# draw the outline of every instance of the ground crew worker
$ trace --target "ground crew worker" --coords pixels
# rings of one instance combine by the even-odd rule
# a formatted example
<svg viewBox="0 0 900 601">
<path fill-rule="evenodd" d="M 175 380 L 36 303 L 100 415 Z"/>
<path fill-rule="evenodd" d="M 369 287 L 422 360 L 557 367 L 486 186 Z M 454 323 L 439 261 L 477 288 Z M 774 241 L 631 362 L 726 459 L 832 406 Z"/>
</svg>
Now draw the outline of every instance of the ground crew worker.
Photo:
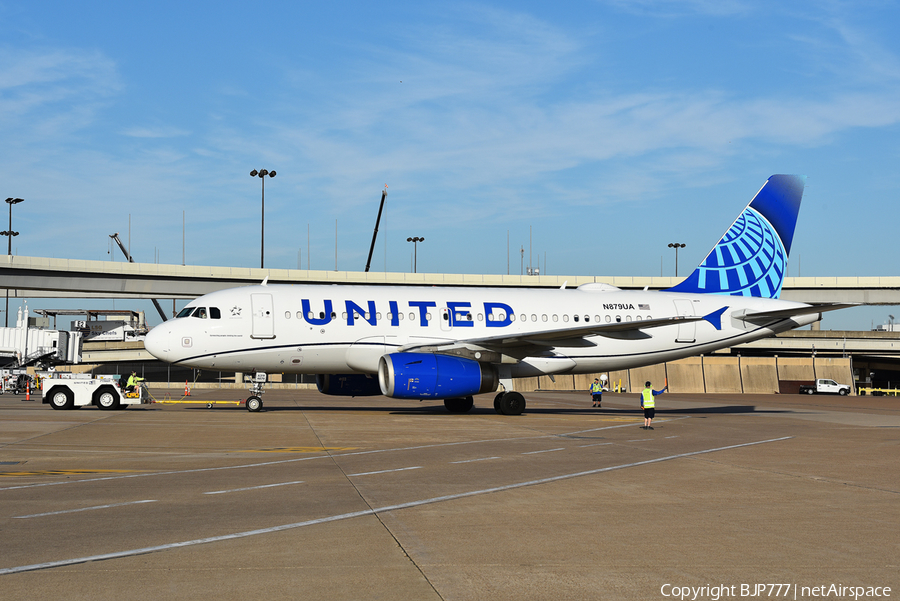
<svg viewBox="0 0 900 601">
<path fill-rule="evenodd" d="M 140 382 L 144 381 L 144 378 L 138 377 L 136 376 L 136 372 L 133 371 L 129 377 L 127 381 L 126 388 L 126 393 L 130 392 L 134 392 L 135 388 L 138 384 Z"/>
<path fill-rule="evenodd" d="M 593 403 L 592 407 L 600 407 L 602 399 L 602 386 L 598 378 L 596 378 L 590 388 Z"/>
<path fill-rule="evenodd" d="M 658 391 L 652 389 L 651 381 L 646 381 L 644 389 L 641 394 L 641 407 L 644 412 L 644 424 L 643 429 L 654 429 L 651 425 L 652 420 L 655 415 L 655 401 L 654 397 L 662 393 L 667 390 L 667 385 L 662 389 Z"/>
</svg>

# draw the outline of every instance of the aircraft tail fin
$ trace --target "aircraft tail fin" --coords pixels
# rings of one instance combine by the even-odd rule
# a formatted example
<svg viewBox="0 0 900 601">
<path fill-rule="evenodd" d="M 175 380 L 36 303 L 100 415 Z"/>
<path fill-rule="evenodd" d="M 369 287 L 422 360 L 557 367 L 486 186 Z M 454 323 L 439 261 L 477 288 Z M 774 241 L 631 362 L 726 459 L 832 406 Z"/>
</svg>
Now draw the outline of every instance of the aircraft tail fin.
<svg viewBox="0 0 900 601">
<path fill-rule="evenodd" d="M 791 175 L 772 175 L 766 182 L 716 245 L 690 276 L 669 290 L 673 292 L 706 293 L 773 298 L 779 298 L 786 270 L 787 263 L 805 184 L 805 176 Z"/>
</svg>

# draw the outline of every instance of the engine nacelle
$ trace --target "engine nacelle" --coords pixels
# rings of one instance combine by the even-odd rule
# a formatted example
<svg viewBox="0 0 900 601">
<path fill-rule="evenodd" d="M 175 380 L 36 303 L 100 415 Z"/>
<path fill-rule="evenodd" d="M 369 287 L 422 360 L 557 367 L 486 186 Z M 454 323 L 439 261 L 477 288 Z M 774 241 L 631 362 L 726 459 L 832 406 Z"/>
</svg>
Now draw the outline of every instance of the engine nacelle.
<svg viewBox="0 0 900 601">
<path fill-rule="evenodd" d="M 404 399 L 423 399 L 427 398 L 442 399 L 461 397 L 497 390 L 498 378 L 496 371 L 492 366 L 469 359 L 447 355 L 426 353 L 391 353 L 383 356 L 379 361 L 378 378 L 381 392 L 388 397 Z"/>
<path fill-rule="evenodd" d="M 316 374 L 316 382 L 319 392 L 323 394 L 337 396 L 382 396 L 378 378 L 363 374 Z"/>
</svg>

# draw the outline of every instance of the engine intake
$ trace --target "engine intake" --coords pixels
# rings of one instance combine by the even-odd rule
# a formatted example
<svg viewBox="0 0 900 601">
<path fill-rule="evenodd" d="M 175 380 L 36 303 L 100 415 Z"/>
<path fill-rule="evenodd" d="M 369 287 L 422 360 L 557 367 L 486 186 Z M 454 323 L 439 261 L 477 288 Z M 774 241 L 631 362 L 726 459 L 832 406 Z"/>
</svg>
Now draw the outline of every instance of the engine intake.
<svg viewBox="0 0 900 601">
<path fill-rule="evenodd" d="M 316 381 L 317 387 L 320 393 L 335 396 L 378 396 L 382 395 L 378 379 L 373 376 L 362 374 L 316 374 Z"/>
<path fill-rule="evenodd" d="M 443 399 L 461 397 L 497 390 L 498 378 L 496 371 L 492 366 L 473 360 L 448 355 L 424 353 L 391 353 L 380 358 L 378 372 L 378 379 L 381 392 L 388 397 L 404 399 Z"/>
</svg>

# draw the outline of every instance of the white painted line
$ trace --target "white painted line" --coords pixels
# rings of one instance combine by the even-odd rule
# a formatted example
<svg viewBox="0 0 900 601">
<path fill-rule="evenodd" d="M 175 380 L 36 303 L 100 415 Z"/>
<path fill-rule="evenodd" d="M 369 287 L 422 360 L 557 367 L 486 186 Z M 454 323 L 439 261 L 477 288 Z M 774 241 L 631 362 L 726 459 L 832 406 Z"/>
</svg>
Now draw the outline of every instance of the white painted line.
<svg viewBox="0 0 900 601">
<path fill-rule="evenodd" d="M 565 450 L 564 448 L 554 448 L 556 449 L 539 450 L 539 451 L 524 452 L 521 454 L 534 454 L 550 452 Z"/>
<path fill-rule="evenodd" d="M 77 484 L 123 479 L 187 474 L 270 466 L 314 460 L 394 452 L 400 452 L 434 448 L 487 443 L 520 441 L 552 438 L 552 439 L 605 430 L 632 427 L 636 422 L 614 425 L 560 434 L 476 440 L 405 447 L 320 455 L 255 463 L 195 469 L 129 474 L 72 480 L 55 481 L 5 487 L 0 487 L 0 492 L 5 491 L 40 487 Z M 688 417 L 680 417 L 662 420 L 663 422 L 681 419 L 688 419 Z"/>
<path fill-rule="evenodd" d="M 577 448 L 583 448 L 595 446 L 611 445 L 614 443 L 610 442 L 605 442 L 603 443 L 597 443 L 586 445 L 582 445 Z"/>
<path fill-rule="evenodd" d="M 677 436 L 670 436 L 664 437 L 667 439 L 680 437 L 676 435 Z"/>
<path fill-rule="evenodd" d="M 655 440 L 653 439 L 634 439 L 630 440 L 625 441 L 627 442 L 637 442 Z"/>
<path fill-rule="evenodd" d="M 632 463 L 567 474 L 491 488 L 431 498 L 417 501 L 325 517 L 317 519 L 236 533 L 116 552 L 0 569 L 0 575 L 30 571 L 133 556 L 142 554 L 242 538 L 294 529 L 314 525 L 421 506 L 436 503 L 498 492 L 623 469 L 715 452 L 786 440 L 794 437 L 788 436 L 779 438 L 708 449 L 663 457 Z"/>
<path fill-rule="evenodd" d="M 17 516 L 13 516 L 13 519 L 21 519 L 73 513 L 87 511 L 110 508 L 130 505 L 157 502 L 154 500 L 140 500 L 142 501 L 127 502 L 82 508 L 45 513 Z"/>
<path fill-rule="evenodd" d="M 421 466 L 414 467 L 410 467 L 387 470 L 383 470 L 363 473 L 348 474 L 347 477 L 363 476 L 370 475 L 378 474 L 395 472 L 420 469 L 423 467 Z"/>
<path fill-rule="evenodd" d="M 250 487 L 226 490 L 214 491 L 202 493 L 208 495 L 222 494 L 227 493 L 261 489 L 297 484 L 303 483 L 303 481 L 295 481 L 291 482 L 287 482 Z"/>
<path fill-rule="evenodd" d="M 502 457 L 495 456 L 493 457 L 488 457 L 468 460 L 449 462 L 452 464 L 461 464 L 475 462 L 483 461 L 488 460 L 499 459 Z"/>
</svg>

